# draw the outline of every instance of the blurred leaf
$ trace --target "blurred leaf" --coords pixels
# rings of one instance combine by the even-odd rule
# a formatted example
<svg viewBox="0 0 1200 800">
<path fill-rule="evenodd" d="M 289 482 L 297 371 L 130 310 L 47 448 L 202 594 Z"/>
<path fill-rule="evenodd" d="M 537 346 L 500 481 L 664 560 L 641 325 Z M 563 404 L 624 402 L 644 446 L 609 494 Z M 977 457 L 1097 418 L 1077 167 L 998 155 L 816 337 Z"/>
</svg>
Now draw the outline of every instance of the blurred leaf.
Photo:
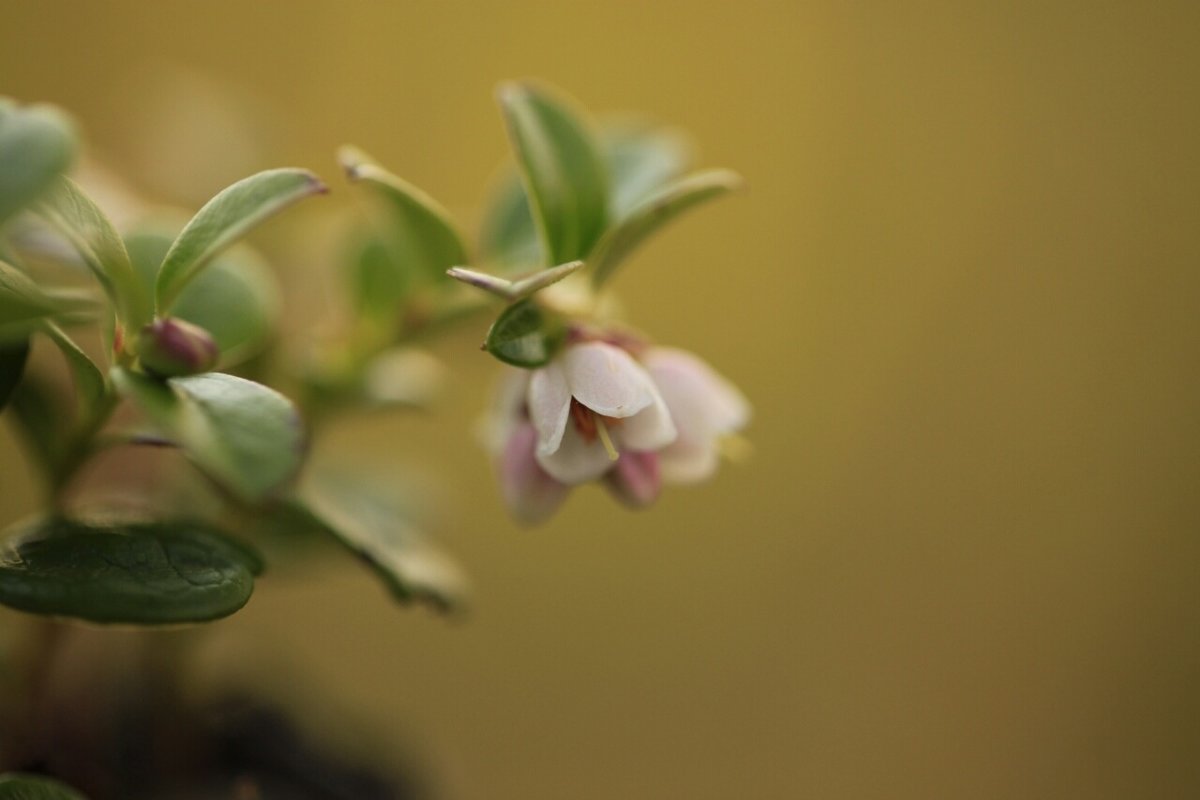
<svg viewBox="0 0 1200 800">
<path fill-rule="evenodd" d="M 26 338 L 12 341 L 0 342 L 0 412 L 6 407 L 10 398 L 20 382 L 23 374 L 29 351 L 29 342 Z"/>
<path fill-rule="evenodd" d="M 10 397 L 9 415 L 17 424 L 18 430 L 45 477 L 51 480 L 56 474 L 63 454 L 70 416 L 69 410 L 63 407 L 63 400 L 59 391 L 52 390 L 36 379 L 32 374 L 22 380 Z"/>
<path fill-rule="evenodd" d="M 514 165 L 508 163 L 494 190 L 483 219 L 480 240 L 481 257 L 485 264 L 508 270 L 526 270 L 545 263 L 549 259 L 544 259 L 538 233 L 520 177 Z"/>
<path fill-rule="evenodd" d="M 384 582 L 395 599 L 400 602 L 424 602 L 441 611 L 460 609 L 465 601 L 465 581 L 456 565 L 407 520 L 404 508 L 393 496 L 362 476 L 334 475 L 326 473 L 306 484 L 302 496 L 294 501 L 295 508 L 304 512 L 311 522 L 320 526 L 337 541 L 369 565 Z"/>
<path fill-rule="evenodd" d="M 161 315 L 170 310 L 185 285 L 215 256 L 259 224 L 301 199 L 328 190 L 318 177 L 306 170 L 285 168 L 262 172 L 231 185 L 210 200 L 187 224 L 166 255 L 158 273 L 156 284 L 156 308 Z"/>
<path fill-rule="evenodd" d="M 402 301 L 412 289 L 413 275 L 405 269 L 395 248 L 375 235 L 368 235 L 357 242 L 349 262 L 350 295 L 356 312 L 372 319 L 391 320 L 400 312 Z"/>
<path fill-rule="evenodd" d="M 30 613 L 78 618 L 94 622 L 147 625 L 204 622 L 229 615 L 242 607 L 251 596 L 255 565 L 242 546 L 231 544 L 214 529 L 195 521 L 171 521 L 118 525 L 91 525 L 59 519 L 47 519 L 6 543 L 0 554 L 0 603 Z"/>
<path fill-rule="evenodd" d="M 608 206 L 606 167 L 589 130 L 567 105 L 543 89 L 527 84 L 511 83 L 500 86 L 498 99 L 543 245 L 543 254 L 550 265 L 585 258 L 606 227 Z"/>
<path fill-rule="evenodd" d="M 625 126 L 605 128 L 600 135 L 611 181 L 611 208 L 614 219 L 620 220 L 645 199 L 685 173 L 692 161 L 692 147 L 685 135 L 660 127 Z"/>
<path fill-rule="evenodd" d="M 81 348 L 60 328 L 52 323 L 45 323 L 42 329 L 61 351 L 66 360 L 81 401 L 86 408 L 94 407 L 107 393 L 107 383 L 103 374 Z"/>
<path fill-rule="evenodd" d="M 61 782 L 42 776 L 18 773 L 7 773 L 0 776 L 0 800 L 87 800 L 84 796 Z"/>
<path fill-rule="evenodd" d="M 20 270 L 0 260 L 0 325 L 6 326 L 38 319 L 51 315 L 60 306 L 30 278 Z"/>
<path fill-rule="evenodd" d="M 210 265 L 184 287 L 173 305 L 171 315 L 200 326 L 211 334 L 221 351 L 221 365 L 225 367 L 242 362 L 261 352 L 270 339 L 279 316 L 279 290 L 274 275 L 254 250 L 244 245 L 238 245 L 214 258 Z M 174 240 L 174 236 L 163 230 L 146 228 L 127 235 L 125 241 L 139 279 L 152 292 L 158 268 Z"/>
<path fill-rule="evenodd" d="M 60 178 L 38 207 L 38 213 L 72 245 L 109 295 L 126 330 L 135 333 L 152 317 L 148 297 L 135 274 L 123 241 L 103 212 L 70 179 Z"/>
<path fill-rule="evenodd" d="M 22 108 L 6 102 L 0 111 L 0 226 L 16 212 L 32 204 L 46 191 L 57 176 L 66 171 L 74 157 L 76 145 L 73 125 L 63 113 L 53 107 L 40 105 Z"/>
<path fill-rule="evenodd" d="M 597 245 L 589 261 L 594 285 L 599 286 L 609 279 L 621 262 L 645 239 L 687 210 L 701 203 L 727 193 L 740 185 L 740 176 L 728 170 L 709 170 L 683 179 L 659 191 L 630 212 L 628 216 L 610 229 Z"/>
<path fill-rule="evenodd" d="M 360 262 L 355 289 L 376 293 L 371 297 L 356 296 L 356 306 L 393 312 L 414 280 L 446 287 L 444 272 L 450 267 L 468 262 L 467 248 L 449 213 L 426 193 L 387 171 L 358 149 L 347 146 L 338 150 L 339 161 L 349 180 L 363 185 L 382 201 L 382 207 L 387 211 L 379 242 L 391 248 L 390 256 L 385 258 L 378 250 L 369 251 L 370 261 Z M 397 269 L 403 274 L 384 275 L 384 268 Z M 364 265 L 369 271 L 363 275 Z"/>
<path fill-rule="evenodd" d="M 563 342 L 565 331 L 561 321 L 549 315 L 531 300 L 524 300 L 507 307 L 493 324 L 486 337 L 484 348 L 501 361 L 518 367 L 535 368 L 547 363 Z"/>
<path fill-rule="evenodd" d="M 213 373 L 177 378 L 162 382 L 119 368 L 112 373 L 121 394 L 134 400 L 166 437 L 181 447 L 184 453 L 200 470 L 236 496 L 249 503 L 260 502 L 278 490 L 296 474 L 304 457 L 305 437 L 297 410 L 287 398 L 267 387 L 235 376 Z"/>
</svg>

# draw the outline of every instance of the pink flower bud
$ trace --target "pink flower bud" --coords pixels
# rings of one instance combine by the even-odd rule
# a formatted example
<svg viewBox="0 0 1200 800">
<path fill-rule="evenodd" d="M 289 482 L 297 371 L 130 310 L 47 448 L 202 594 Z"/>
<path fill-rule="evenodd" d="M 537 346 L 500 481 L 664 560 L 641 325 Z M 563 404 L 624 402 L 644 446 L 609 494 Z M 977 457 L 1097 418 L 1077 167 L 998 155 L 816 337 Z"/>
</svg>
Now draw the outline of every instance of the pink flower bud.
<svg viewBox="0 0 1200 800">
<path fill-rule="evenodd" d="M 659 466 L 659 455 L 654 452 L 626 452 L 621 454 L 615 465 L 605 476 L 605 485 L 618 500 L 633 508 L 644 508 L 653 504 L 659 495 L 662 483 Z"/>
<path fill-rule="evenodd" d="M 154 321 L 143 328 L 138 343 L 138 355 L 144 368 L 149 372 L 163 378 L 196 374 L 209 371 L 215 367 L 219 357 L 219 349 L 213 337 L 203 328 L 178 318 L 162 318 Z"/>
</svg>

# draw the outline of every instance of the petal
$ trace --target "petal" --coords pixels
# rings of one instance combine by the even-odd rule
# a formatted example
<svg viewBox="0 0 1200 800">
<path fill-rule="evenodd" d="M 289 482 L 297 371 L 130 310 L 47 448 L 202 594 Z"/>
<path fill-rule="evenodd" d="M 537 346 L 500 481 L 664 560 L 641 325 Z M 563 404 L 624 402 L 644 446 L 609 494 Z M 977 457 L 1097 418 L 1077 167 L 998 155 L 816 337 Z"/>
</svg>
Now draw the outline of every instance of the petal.
<svg viewBox="0 0 1200 800">
<path fill-rule="evenodd" d="M 708 439 L 743 428 L 751 415 L 749 404 L 739 390 L 700 359 L 688 352 L 673 348 L 652 348 L 644 355 L 644 360 L 657 388 L 661 393 L 682 438 L 693 440 Z"/>
<path fill-rule="evenodd" d="M 599 440 L 587 443 L 573 426 L 567 426 L 558 449 L 549 453 L 544 453 L 539 446 L 537 453 L 538 463 L 554 478 L 566 484 L 573 485 L 587 482 L 598 478 L 611 468 L 613 464 Z"/>
<path fill-rule="evenodd" d="M 710 478 L 716 471 L 719 464 L 719 455 L 714 441 L 710 440 L 697 442 L 678 439 L 675 443 L 659 451 L 661 475 L 664 481 L 670 483 L 696 483 Z"/>
<path fill-rule="evenodd" d="M 523 420 L 529 381 L 529 371 L 511 368 L 504 371 L 495 388 L 489 408 L 481 421 L 480 432 L 484 444 L 493 455 L 500 455 L 504 450 L 515 424 Z"/>
<path fill-rule="evenodd" d="M 653 382 L 645 369 L 626 352 L 615 346 L 599 342 L 587 342 L 569 347 L 563 355 L 564 368 L 571 395 L 584 405 L 603 416 L 621 418 L 632 416 L 653 402 Z"/>
<path fill-rule="evenodd" d="M 621 451 L 654 451 L 664 447 L 676 440 L 677 431 L 665 402 L 657 390 L 653 390 L 653 402 L 647 407 L 630 417 L 623 419 L 619 425 L 613 425 L 610 429 Z"/>
<path fill-rule="evenodd" d="M 527 398 L 530 418 L 538 434 L 537 450 L 541 454 L 553 453 L 559 448 L 566 425 L 570 406 L 571 395 L 562 365 L 557 359 L 532 373 L 529 384 Z"/>
<path fill-rule="evenodd" d="M 552 516 L 569 494 L 569 487 L 551 477 L 536 461 L 535 452 L 537 433 L 530 423 L 522 421 L 514 427 L 498 463 L 498 469 L 502 496 L 513 515 L 520 522 L 531 525 L 543 522 Z"/>
<path fill-rule="evenodd" d="M 618 500 L 633 508 L 646 508 L 657 499 L 661 489 L 661 477 L 659 467 L 659 456 L 655 453 L 623 453 L 617 463 L 605 476 L 605 485 Z"/>
</svg>

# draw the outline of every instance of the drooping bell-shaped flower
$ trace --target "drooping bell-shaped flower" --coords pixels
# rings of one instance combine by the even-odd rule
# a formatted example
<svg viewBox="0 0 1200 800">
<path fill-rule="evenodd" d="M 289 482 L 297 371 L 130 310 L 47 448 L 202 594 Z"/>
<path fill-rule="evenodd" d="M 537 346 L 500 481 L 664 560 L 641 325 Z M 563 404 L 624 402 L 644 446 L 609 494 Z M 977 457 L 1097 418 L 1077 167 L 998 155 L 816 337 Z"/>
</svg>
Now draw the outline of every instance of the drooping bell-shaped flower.
<svg viewBox="0 0 1200 800">
<path fill-rule="evenodd" d="M 546 365 L 533 371 L 513 370 L 507 375 L 496 400 L 489 428 L 504 500 L 519 521 L 532 524 L 547 520 L 560 507 L 572 486 L 598 480 L 620 501 L 633 508 L 646 508 L 656 500 L 663 482 L 694 482 L 709 476 L 717 467 L 721 440 L 748 422 L 749 408 L 740 392 L 698 358 L 681 350 L 640 346 L 625 348 L 613 341 L 585 340 L 568 344 Z"/>
</svg>

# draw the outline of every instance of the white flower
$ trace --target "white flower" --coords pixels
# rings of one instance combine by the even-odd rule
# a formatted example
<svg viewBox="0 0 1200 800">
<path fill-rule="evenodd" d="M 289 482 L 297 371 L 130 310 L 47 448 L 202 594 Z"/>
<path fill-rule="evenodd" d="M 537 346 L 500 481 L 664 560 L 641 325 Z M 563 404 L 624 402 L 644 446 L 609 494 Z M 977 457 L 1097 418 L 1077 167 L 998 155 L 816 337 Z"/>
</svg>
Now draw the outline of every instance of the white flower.
<svg viewBox="0 0 1200 800">
<path fill-rule="evenodd" d="M 652 347 L 641 358 L 664 400 L 679 435 L 673 442 L 659 451 L 663 479 L 671 483 L 689 483 L 701 481 L 711 476 L 718 466 L 721 442 L 744 427 L 750 419 L 750 406 L 740 391 L 703 361 L 689 352 L 673 348 Z"/>
<path fill-rule="evenodd" d="M 513 370 L 502 384 L 489 427 L 504 500 L 519 520 L 532 524 L 549 519 L 565 499 L 571 486 L 600 479 L 616 498 L 633 507 L 647 507 L 657 498 L 662 481 L 691 482 L 710 476 L 718 464 L 720 439 L 742 427 L 749 418 L 749 406 L 739 392 L 694 355 L 671 348 L 633 348 L 642 356 L 640 361 L 624 348 L 601 340 L 568 344 L 550 363 L 534 371 Z"/>
</svg>

